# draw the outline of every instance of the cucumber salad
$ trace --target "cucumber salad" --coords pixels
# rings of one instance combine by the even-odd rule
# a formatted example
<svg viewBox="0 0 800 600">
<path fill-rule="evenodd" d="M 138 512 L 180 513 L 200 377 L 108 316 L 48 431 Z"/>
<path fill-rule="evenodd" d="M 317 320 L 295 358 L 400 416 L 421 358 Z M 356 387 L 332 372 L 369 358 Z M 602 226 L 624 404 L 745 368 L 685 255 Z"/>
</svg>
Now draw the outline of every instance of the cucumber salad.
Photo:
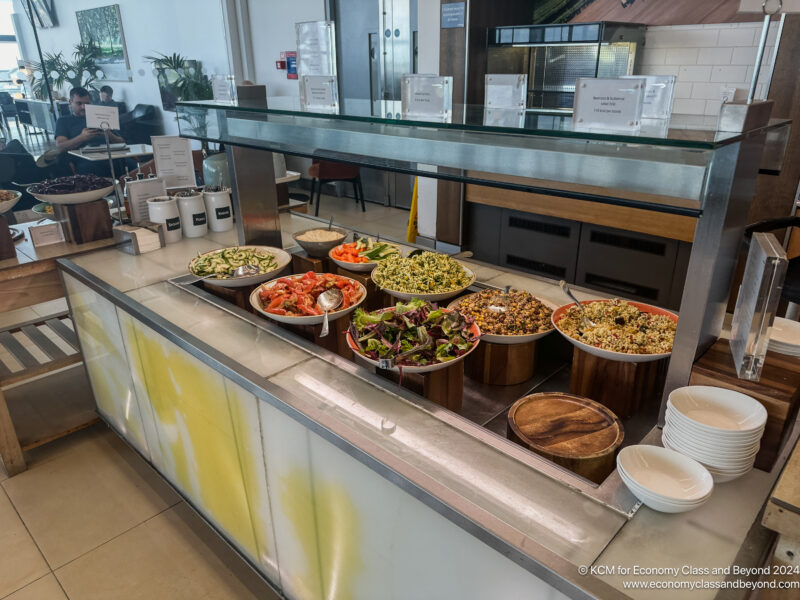
<svg viewBox="0 0 800 600">
<path fill-rule="evenodd" d="M 230 279 L 236 268 L 245 265 L 253 265 L 258 267 L 260 273 L 266 273 L 277 268 L 278 264 L 274 255 L 266 251 L 243 247 L 231 247 L 199 255 L 190 264 L 190 271 L 197 276 L 205 276 L 216 275 L 216 279 Z"/>
</svg>

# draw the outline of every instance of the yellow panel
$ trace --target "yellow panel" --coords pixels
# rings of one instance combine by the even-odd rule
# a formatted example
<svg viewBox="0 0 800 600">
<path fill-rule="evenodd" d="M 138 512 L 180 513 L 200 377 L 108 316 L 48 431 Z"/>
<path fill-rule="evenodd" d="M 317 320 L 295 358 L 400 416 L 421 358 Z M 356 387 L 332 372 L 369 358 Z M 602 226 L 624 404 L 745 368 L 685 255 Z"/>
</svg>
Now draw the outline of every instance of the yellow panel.
<svg viewBox="0 0 800 600">
<path fill-rule="evenodd" d="M 258 554 L 232 422 L 222 376 L 170 342 L 138 323 L 132 321 L 140 359 L 133 364 L 143 371 L 137 374 L 146 386 L 157 429 L 167 476 L 184 492 L 203 513 L 225 531 L 244 551 L 257 561 Z"/>
</svg>

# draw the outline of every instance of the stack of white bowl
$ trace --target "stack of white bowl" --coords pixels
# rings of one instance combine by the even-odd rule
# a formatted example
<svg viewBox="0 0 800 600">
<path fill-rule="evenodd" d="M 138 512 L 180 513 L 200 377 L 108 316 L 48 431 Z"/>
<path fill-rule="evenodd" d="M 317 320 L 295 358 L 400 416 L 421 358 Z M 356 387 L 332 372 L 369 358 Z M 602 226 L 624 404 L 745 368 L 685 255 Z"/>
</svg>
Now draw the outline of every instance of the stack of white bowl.
<svg viewBox="0 0 800 600">
<path fill-rule="evenodd" d="M 669 396 L 666 413 L 666 421 L 662 437 L 663 445 L 694 459 L 706 467 L 716 482 L 720 483 L 737 479 L 751 470 L 760 446 L 760 440 L 765 428 L 767 413 L 763 405 L 751 397 L 735 391 L 709 386 L 687 386 L 673 391 Z"/>
<path fill-rule="evenodd" d="M 793 356 L 800 356 L 800 322 L 794 321 L 780 317 L 776 317 L 773 324 L 768 347 L 769 351 L 774 351 L 778 353 Z"/>
<path fill-rule="evenodd" d="M 652 509 L 662 512 L 673 513 L 687 512 L 702 505 L 710 498 L 714 485 L 712 478 L 708 471 L 696 461 L 680 453 L 659 446 L 636 445 L 625 448 L 618 453 L 617 462 L 618 472 L 622 480 L 635 496 Z"/>
</svg>

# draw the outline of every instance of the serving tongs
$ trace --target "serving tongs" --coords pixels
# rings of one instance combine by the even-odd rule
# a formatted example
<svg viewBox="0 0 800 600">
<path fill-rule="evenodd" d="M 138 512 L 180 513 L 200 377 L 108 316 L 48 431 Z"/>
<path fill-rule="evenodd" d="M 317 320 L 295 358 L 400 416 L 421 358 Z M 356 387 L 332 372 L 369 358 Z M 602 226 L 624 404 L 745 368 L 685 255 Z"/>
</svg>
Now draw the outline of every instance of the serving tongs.
<svg viewBox="0 0 800 600">
<path fill-rule="evenodd" d="M 585 308 L 578 300 L 571 291 L 565 281 L 561 280 L 559 283 L 561 289 L 573 302 L 579 309 L 581 314 L 582 322 L 585 328 L 593 328 L 598 326 L 586 316 Z"/>
<path fill-rule="evenodd" d="M 378 366 L 380 369 L 389 370 L 393 369 L 398 361 L 404 358 L 412 355 L 426 349 L 432 345 L 433 339 L 427 332 L 420 328 L 417 328 L 419 344 L 411 349 L 401 353 L 391 358 L 378 358 Z"/>
</svg>

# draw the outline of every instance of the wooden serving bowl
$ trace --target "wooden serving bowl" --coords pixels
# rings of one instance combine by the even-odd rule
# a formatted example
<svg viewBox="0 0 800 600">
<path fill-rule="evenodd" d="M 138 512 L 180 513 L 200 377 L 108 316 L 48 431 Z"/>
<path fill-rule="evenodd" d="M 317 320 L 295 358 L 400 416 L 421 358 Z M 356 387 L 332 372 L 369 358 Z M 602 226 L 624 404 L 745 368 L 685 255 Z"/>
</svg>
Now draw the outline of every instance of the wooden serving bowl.
<svg viewBox="0 0 800 600">
<path fill-rule="evenodd" d="M 530 394 L 515 402 L 509 409 L 507 437 L 561 466 L 589 480 L 599 484 L 614 470 L 616 454 L 625 437 L 623 427 L 617 416 L 604 406 L 590 399 L 559 392 Z"/>
</svg>

